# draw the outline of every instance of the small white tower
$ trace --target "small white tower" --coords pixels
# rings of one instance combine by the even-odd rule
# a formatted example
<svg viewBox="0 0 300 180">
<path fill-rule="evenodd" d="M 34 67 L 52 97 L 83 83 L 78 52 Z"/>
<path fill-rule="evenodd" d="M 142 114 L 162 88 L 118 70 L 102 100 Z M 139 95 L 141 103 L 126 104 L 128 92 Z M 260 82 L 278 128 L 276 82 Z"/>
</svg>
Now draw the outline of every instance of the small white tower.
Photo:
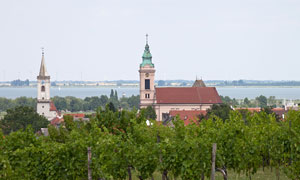
<svg viewBox="0 0 300 180">
<path fill-rule="evenodd" d="M 50 89 L 50 77 L 46 69 L 44 57 L 44 51 L 42 48 L 42 57 L 39 75 L 37 77 L 37 113 L 46 117 L 49 121 L 53 119 L 57 116 L 56 111 L 55 112 L 51 111 Z"/>
</svg>

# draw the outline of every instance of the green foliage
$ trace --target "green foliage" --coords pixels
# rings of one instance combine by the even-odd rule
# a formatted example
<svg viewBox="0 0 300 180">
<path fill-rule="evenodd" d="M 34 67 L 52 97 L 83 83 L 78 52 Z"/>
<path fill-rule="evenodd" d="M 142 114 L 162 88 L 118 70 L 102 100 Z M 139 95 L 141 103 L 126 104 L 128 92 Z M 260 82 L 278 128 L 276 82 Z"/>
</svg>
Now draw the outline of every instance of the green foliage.
<svg viewBox="0 0 300 180">
<path fill-rule="evenodd" d="M 106 109 L 110 110 L 108 111 L 116 112 L 116 109 L 113 103 L 111 102 L 110 102 L 106 105 Z"/>
<path fill-rule="evenodd" d="M 14 108 L 18 106 L 28 106 L 33 108 L 36 109 L 36 100 L 35 98 L 21 97 L 17 98 L 13 100 L 14 99 L 9 99 L 2 97 L 0 97 L 0 112 L 6 111 L 6 110 Z"/>
<path fill-rule="evenodd" d="M 250 107 L 251 105 L 251 103 L 249 99 L 247 98 L 245 98 L 244 101 L 244 103 L 246 107 Z"/>
<path fill-rule="evenodd" d="M 235 98 L 232 99 L 228 96 L 222 97 L 224 96 L 220 96 L 221 99 L 223 103 L 234 107 L 238 106 L 239 103 L 238 102 Z"/>
<path fill-rule="evenodd" d="M 11 86 L 29 86 L 29 80 L 27 79 L 23 81 L 19 79 L 11 81 L 10 85 L 11 83 Z"/>
<path fill-rule="evenodd" d="M 258 100 L 259 107 L 263 108 L 267 107 L 267 98 L 264 96 L 262 95 L 256 98 L 257 102 Z"/>
<path fill-rule="evenodd" d="M 184 125 L 183 121 L 179 120 L 175 121 L 173 128 L 161 125 L 152 120 L 153 125 L 147 126 L 145 112 L 129 111 L 122 110 L 113 112 L 107 106 L 105 110 L 99 108 L 96 115 L 89 122 L 73 121 L 72 117 L 64 116 L 65 122 L 58 128 L 49 125 L 49 137 L 39 136 L 30 128 L 11 133 L 4 137 L 0 130 L 0 179 L 87 179 L 87 146 L 92 148 L 92 162 L 91 166 L 93 179 L 128 179 L 128 170 L 142 179 L 151 178 L 154 172 L 159 172 L 165 176 L 181 179 L 201 179 L 202 175 L 209 179 L 211 164 L 211 151 L 212 143 L 217 143 L 217 152 L 216 163 L 217 167 L 226 168 L 227 172 L 242 173 L 251 176 L 263 167 L 272 167 L 277 172 L 284 172 L 290 179 L 300 179 L 300 168 L 300 112 L 290 111 L 287 115 L 285 121 L 278 121 L 274 115 L 265 112 L 255 113 L 231 111 L 225 116 L 225 120 L 215 115 L 211 114 L 208 119 L 198 124 Z"/>
<path fill-rule="evenodd" d="M 60 97 L 56 96 L 55 95 L 52 99 L 52 100 L 55 105 L 57 109 L 62 110 L 66 110 L 68 109 L 67 104 L 68 106 L 67 98 Z"/>
<path fill-rule="evenodd" d="M 77 98 L 69 96 L 65 97 L 60 97 L 56 96 L 52 98 L 52 100 L 59 111 L 60 110 L 68 110 L 73 112 L 80 111 L 94 111 L 99 107 L 105 108 L 106 104 L 108 103 L 112 103 L 117 110 L 120 106 L 123 109 L 127 109 L 127 110 L 135 108 L 139 108 L 139 96 L 135 96 L 133 95 L 130 97 L 123 97 L 119 99 L 118 96 L 117 91 L 112 89 L 109 98 L 105 95 L 101 95 L 100 97 L 96 96 L 91 97 L 87 97 L 84 99 Z M 0 102 L 1 104 L 1 100 L 0 98 Z"/>
<path fill-rule="evenodd" d="M 207 112 L 206 117 L 207 119 L 214 115 L 217 116 L 225 121 L 229 118 L 230 111 L 232 110 L 230 106 L 226 104 L 222 104 L 218 105 L 219 104 L 214 104 L 211 109 L 208 109 Z"/>
<path fill-rule="evenodd" d="M 147 106 L 147 108 L 145 108 L 141 109 L 141 110 L 145 117 L 149 119 L 156 120 L 157 116 L 155 111 L 153 107 L 151 106 Z"/>
<path fill-rule="evenodd" d="M 0 122 L 0 126 L 5 134 L 9 134 L 11 132 L 26 128 L 30 125 L 33 129 L 36 132 L 40 130 L 40 128 L 46 128 L 49 122 L 45 117 L 38 114 L 36 112 L 33 108 L 25 106 L 20 106 L 13 109 L 9 109 L 8 108 L 7 113 L 4 117 Z"/>
</svg>

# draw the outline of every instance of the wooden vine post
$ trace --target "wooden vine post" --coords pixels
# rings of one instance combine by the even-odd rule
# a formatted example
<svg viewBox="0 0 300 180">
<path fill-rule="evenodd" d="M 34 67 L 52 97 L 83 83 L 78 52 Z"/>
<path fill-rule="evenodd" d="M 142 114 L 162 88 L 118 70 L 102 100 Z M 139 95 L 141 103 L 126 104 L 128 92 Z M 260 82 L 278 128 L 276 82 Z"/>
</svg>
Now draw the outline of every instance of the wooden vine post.
<svg viewBox="0 0 300 180">
<path fill-rule="evenodd" d="M 91 163 L 91 155 L 92 157 L 91 151 L 91 147 L 88 147 L 88 180 L 92 180 L 92 176 Z"/>
<path fill-rule="evenodd" d="M 212 161 L 211 176 L 211 180 L 215 180 L 215 168 L 216 154 L 217 144 L 215 143 L 213 143 L 212 148 Z"/>
</svg>

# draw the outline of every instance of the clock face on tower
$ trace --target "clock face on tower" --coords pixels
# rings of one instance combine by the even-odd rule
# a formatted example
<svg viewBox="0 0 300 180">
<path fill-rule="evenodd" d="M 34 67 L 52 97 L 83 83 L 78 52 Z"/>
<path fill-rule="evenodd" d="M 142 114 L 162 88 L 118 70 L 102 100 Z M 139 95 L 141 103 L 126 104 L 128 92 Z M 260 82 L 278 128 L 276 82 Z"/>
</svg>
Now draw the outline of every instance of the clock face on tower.
<svg viewBox="0 0 300 180">
<path fill-rule="evenodd" d="M 146 77 L 149 77 L 149 73 L 146 73 Z"/>
<path fill-rule="evenodd" d="M 41 82 L 41 84 L 44 84 L 45 83 L 43 79 Z"/>
</svg>

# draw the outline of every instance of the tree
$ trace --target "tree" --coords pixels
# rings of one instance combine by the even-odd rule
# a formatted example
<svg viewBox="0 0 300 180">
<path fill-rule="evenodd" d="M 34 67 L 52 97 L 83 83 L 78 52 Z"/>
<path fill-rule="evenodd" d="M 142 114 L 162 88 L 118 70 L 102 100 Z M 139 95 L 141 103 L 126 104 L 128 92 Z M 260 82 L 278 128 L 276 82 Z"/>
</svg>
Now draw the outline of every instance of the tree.
<svg viewBox="0 0 300 180">
<path fill-rule="evenodd" d="M 155 111 L 152 106 L 148 106 L 147 108 L 141 110 L 144 111 L 144 114 L 146 118 L 156 120 L 157 116 Z"/>
<path fill-rule="evenodd" d="M 117 91 L 116 89 L 115 92 L 114 96 L 115 100 L 118 100 L 118 96 Z"/>
<path fill-rule="evenodd" d="M 244 105 L 248 107 L 249 107 L 251 103 L 249 99 L 246 97 L 244 100 Z"/>
<path fill-rule="evenodd" d="M 274 107 L 276 107 L 276 100 L 275 96 L 270 96 L 267 101 L 268 105 Z"/>
<path fill-rule="evenodd" d="M 113 99 L 114 97 L 114 90 L 112 89 L 111 88 L 110 99 Z"/>
<path fill-rule="evenodd" d="M 67 105 L 66 98 L 55 96 L 52 98 L 52 102 L 53 102 L 57 109 L 61 110 L 65 110 L 67 109 Z"/>
<path fill-rule="evenodd" d="M 23 97 L 19 97 L 15 99 L 16 105 L 21 106 L 27 106 L 31 107 L 36 108 L 36 99 L 30 98 L 29 98 L 22 96 Z"/>
<path fill-rule="evenodd" d="M 258 100 L 259 106 L 260 107 L 262 108 L 267 107 L 267 98 L 265 96 L 261 95 L 258 97 L 256 97 L 257 102 Z"/>
<path fill-rule="evenodd" d="M 211 117 L 211 115 L 215 115 L 222 119 L 223 121 L 227 121 L 225 120 L 229 119 L 229 115 L 231 110 L 232 110 L 230 106 L 226 104 L 222 104 L 218 105 L 219 104 L 214 104 L 211 109 L 209 109 L 208 108 L 206 117 L 207 119 Z"/>
<path fill-rule="evenodd" d="M 106 105 L 109 99 L 108 98 L 106 95 L 101 95 L 100 98 L 101 105 L 104 106 Z"/>
<path fill-rule="evenodd" d="M 140 100 L 140 96 L 138 95 L 136 96 L 132 95 L 132 96 L 128 98 L 127 102 L 128 102 L 130 108 L 134 108 L 134 106 L 137 110 L 139 108 Z"/>
<path fill-rule="evenodd" d="M 222 97 L 224 96 L 220 96 L 221 99 L 224 104 L 232 105 L 232 99 L 228 96 Z"/>
<path fill-rule="evenodd" d="M 158 81 L 158 86 L 165 86 L 165 81 L 161 80 Z"/>
<path fill-rule="evenodd" d="M 119 103 L 117 91 L 115 89 L 115 92 L 112 88 L 111 91 L 109 102 L 113 103 L 114 107 L 118 108 L 119 107 Z"/>
<path fill-rule="evenodd" d="M 46 128 L 49 123 L 49 122 L 45 117 L 38 114 L 33 108 L 25 106 L 19 106 L 15 108 L 7 110 L 7 114 L 4 116 L 3 120 L 0 121 L 0 125 L 3 131 L 3 133 L 8 134 L 11 132 L 16 131 L 20 129 L 24 129 L 28 126 L 31 125 L 34 131 L 36 132 L 40 130 L 40 128 Z"/>
<path fill-rule="evenodd" d="M 110 102 L 106 105 L 109 110 L 113 112 L 116 112 L 116 109 L 113 103 L 111 102 Z"/>
<path fill-rule="evenodd" d="M 73 97 L 72 96 L 70 103 L 70 109 L 73 113 L 74 112 L 82 110 L 83 104 L 81 101 L 83 100 Z"/>
<path fill-rule="evenodd" d="M 102 105 L 101 102 L 100 98 L 98 96 L 94 96 L 92 97 L 91 97 L 89 102 L 90 110 L 95 110 Z"/>
</svg>

